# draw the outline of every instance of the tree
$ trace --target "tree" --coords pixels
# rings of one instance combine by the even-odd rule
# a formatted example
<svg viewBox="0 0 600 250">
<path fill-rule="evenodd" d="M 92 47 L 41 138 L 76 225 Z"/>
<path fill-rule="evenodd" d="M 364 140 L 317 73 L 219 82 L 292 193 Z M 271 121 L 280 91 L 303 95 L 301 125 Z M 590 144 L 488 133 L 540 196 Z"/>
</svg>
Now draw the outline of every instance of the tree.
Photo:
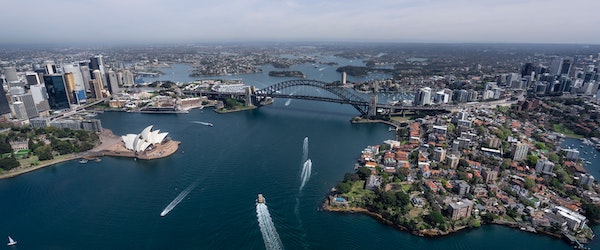
<svg viewBox="0 0 600 250">
<path fill-rule="evenodd" d="M 366 180 L 371 174 L 371 170 L 369 168 L 365 167 L 359 167 L 357 173 L 361 179 Z"/>
<path fill-rule="evenodd" d="M 594 204 L 586 202 L 584 202 L 582 206 L 585 212 L 586 217 L 592 221 L 594 221 L 596 222 L 600 220 L 600 207 Z"/>
<path fill-rule="evenodd" d="M 492 213 L 487 212 L 487 213 L 481 215 L 481 218 L 483 222 L 487 224 L 491 223 L 495 220 L 496 216 Z"/>
<path fill-rule="evenodd" d="M 560 159 L 560 158 L 557 154 L 553 153 L 551 154 L 549 154 L 548 158 L 551 162 L 555 163 L 559 163 Z"/>
<path fill-rule="evenodd" d="M 435 211 L 432 211 L 432 212 L 424 217 L 425 220 L 431 225 L 438 225 L 444 223 L 445 219 L 443 215 L 439 212 Z"/>
<path fill-rule="evenodd" d="M 224 104 L 226 108 L 232 108 L 236 107 L 240 105 L 238 101 L 232 98 L 226 98 Z"/>
<path fill-rule="evenodd" d="M 534 186 L 535 188 L 535 180 L 533 178 L 527 177 L 525 180 L 525 188 L 529 189 L 530 191 Z"/>
<path fill-rule="evenodd" d="M 40 147 L 39 147 L 35 150 L 34 154 L 38 156 L 38 158 L 40 161 L 49 160 L 53 159 L 54 157 L 52 153 L 52 149 L 49 145 L 45 145 Z"/>
<path fill-rule="evenodd" d="M 65 141 L 63 141 L 57 140 L 53 142 L 52 145 L 53 150 L 57 151 L 58 153 L 62 155 L 72 153 L 73 151 L 73 145 Z"/>
<path fill-rule="evenodd" d="M 527 155 L 526 160 L 528 165 L 531 166 L 535 166 L 537 163 L 539 159 L 538 156 L 531 154 L 529 155 Z"/>
<path fill-rule="evenodd" d="M 17 167 L 20 165 L 19 163 L 14 156 L 14 155 L 11 154 L 9 157 L 7 157 L 0 159 L 0 168 L 4 169 L 5 170 L 9 170 Z"/>
<path fill-rule="evenodd" d="M 339 193 L 346 193 L 350 192 L 350 191 L 352 187 L 351 183 L 346 182 L 342 182 L 337 185 L 337 189 Z"/>
</svg>

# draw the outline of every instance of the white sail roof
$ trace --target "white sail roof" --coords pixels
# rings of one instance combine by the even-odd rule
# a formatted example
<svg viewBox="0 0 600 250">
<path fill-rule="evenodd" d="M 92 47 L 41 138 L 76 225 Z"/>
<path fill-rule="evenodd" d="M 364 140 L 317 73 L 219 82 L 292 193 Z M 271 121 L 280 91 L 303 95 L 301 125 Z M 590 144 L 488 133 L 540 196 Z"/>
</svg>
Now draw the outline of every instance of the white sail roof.
<svg viewBox="0 0 600 250">
<path fill-rule="evenodd" d="M 160 133 L 160 130 L 152 130 L 153 125 L 151 125 L 142 130 L 141 134 L 128 134 L 122 137 L 124 143 L 126 148 L 133 151 L 137 152 L 141 152 L 146 150 L 149 146 L 161 143 L 166 137 L 169 133 Z"/>
</svg>

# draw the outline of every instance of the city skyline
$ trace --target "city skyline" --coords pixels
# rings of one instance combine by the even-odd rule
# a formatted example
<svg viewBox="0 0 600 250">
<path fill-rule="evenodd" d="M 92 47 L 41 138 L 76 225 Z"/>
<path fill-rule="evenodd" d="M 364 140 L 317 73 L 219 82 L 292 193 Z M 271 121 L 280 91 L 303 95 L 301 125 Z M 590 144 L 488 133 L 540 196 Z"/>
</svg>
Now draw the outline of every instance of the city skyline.
<svg viewBox="0 0 600 250">
<path fill-rule="evenodd" d="M 3 35 L 2 44 L 129 44 L 261 41 L 386 42 L 483 43 L 557 43 L 600 44 L 600 33 L 587 29 L 600 21 L 600 17 L 595 12 L 600 6 L 600 2 L 588 0 L 564 1 L 553 0 L 541 2 L 532 0 L 522 1 L 494 1 L 490 0 L 473 2 L 464 0 L 442 1 L 385 0 L 373 2 L 353 1 L 304 1 L 234 0 L 210 2 L 152 0 L 148 1 L 135 0 L 123 2 L 114 0 L 100 1 L 84 1 L 58 0 L 39 8 L 43 2 L 35 0 L 4 2 L 4 19 L 9 20 L 0 29 Z"/>
</svg>

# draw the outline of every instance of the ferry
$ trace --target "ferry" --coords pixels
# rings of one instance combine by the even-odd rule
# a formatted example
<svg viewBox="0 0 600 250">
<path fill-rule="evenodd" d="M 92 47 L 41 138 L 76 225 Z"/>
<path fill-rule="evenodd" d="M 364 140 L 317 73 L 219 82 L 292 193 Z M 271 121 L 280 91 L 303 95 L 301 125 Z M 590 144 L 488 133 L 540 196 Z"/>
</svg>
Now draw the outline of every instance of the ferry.
<svg viewBox="0 0 600 250">
<path fill-rule="evenodd" d="M 265 203 L 265 200 L 262 194 L 258 194 L 257 201 L 257 203 Z"/>
</svg>

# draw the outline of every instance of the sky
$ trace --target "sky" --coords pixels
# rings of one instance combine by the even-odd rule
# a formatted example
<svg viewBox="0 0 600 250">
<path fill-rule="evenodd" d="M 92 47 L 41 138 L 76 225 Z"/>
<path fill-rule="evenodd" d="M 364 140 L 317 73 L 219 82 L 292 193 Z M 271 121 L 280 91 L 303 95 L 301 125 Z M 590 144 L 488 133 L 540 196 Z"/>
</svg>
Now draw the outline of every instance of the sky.
<svg viewBox="0 0 600 250">
<path fill-rule="evenodd" d="M 254 41 L 375 42 L 418 42 L 451 43 L 455 42 L 496 43 L 557 43 L 600 44 L 600 1 L 596 0 L 318 0 L 100 0 L 0 0 L 3 23 L 0 27 L 0 44 L 110 44 L 129 43 L 144 44 Z"/>
</svg>

